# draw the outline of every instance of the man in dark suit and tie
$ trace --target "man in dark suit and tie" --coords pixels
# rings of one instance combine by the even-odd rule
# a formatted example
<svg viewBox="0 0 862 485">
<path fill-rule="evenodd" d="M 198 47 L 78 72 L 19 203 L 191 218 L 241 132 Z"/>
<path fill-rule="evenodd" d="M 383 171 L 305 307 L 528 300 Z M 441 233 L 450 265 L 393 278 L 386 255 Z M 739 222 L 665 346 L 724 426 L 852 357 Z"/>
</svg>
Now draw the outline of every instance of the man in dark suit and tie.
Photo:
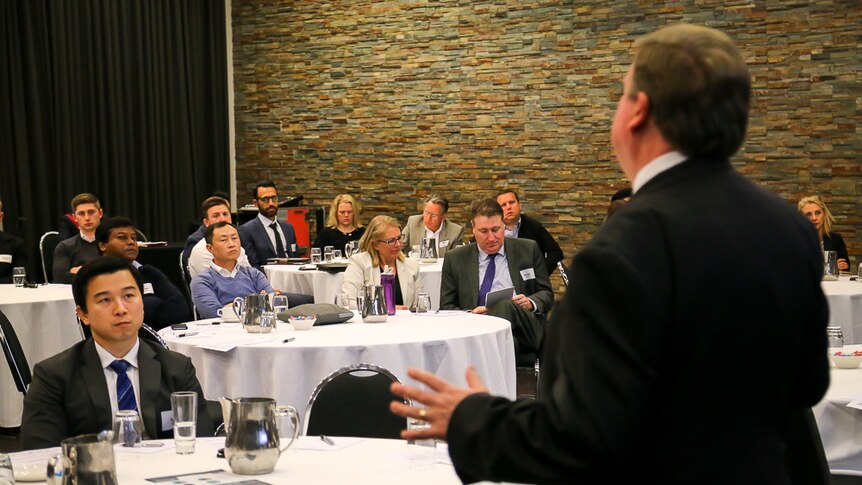
<svg viewBox="0 0 862 485">
<path fill-rule="evenodd" d="M 467 370 L 468 389 L 459 389 L 426 372 L 411 369 L 407 374 L 425 384 L 430 392 L 395 384 L 392 391 L 421 405 L 421 409 L 394 403 L 390 406 L 397 414 L 426 420 L 431 428 L 402 432 L 404 438 L 446 438 L 456 472 L 465 483 L 482 480 L 540 483 L 619 483 L 631 479 L 650 484 L 715 483 L 789 484 L 791 423 L 799 423 L 806 408 L 819 402 L 830 382 L 825 330 L 829 310 L 820 285 L 823 268 L 818 238 L 810 224 L 791 205 L 742 177 L 728 161 L 744 142 L 752 83 L 742 54 L 727 35 L 710 28 L 681 24 L 658 30 L 637 41 L 635 58 L 625 77 L 611 131 L 611 140 L 623 172 L 632 183 L 634 195 L 572 260 L 568 290 L 547 327 L 539 399 L 514 402 L 488 395 L 478 375 Z M 764 347 L 780 352 L 780 364 L 764 361 Z M 795 483 L 817 483 L 794 474 Z"/>
<path fill-rule="evenodd" d="M 513 189 L 505 189 L 497 194 L 496 199 L 504 211 L 505 235 L 509 237 L 535 240 L 545 260 L 548 276 L 555 270 L 558 262 L 562 261 L 564 256 L 559 244 L 543 225 L 537 220 L 526 215 L 522 214 L 520 200 L 518 195 Z"/>
<path fill-rule="evenodd" d="M 475 201 L 472 207 L 471 218 L 475 243 L 451 250 L 444 259 L 441 288 L 441 309 L 465 309 L 480 314 L 487 314 L 503 318 L 511 322 L 518 365 L 532 365 L 537 357 L 544 335 L 544 317 L 555 301 L 543 257 L 535 241 L 509 238 L 504 237 L 503 210 L 494 199 Z M 490 292 L 510 288 L 514 288 L 514 297 L 499 302 L 489 309 L 486 305 L 486 297 Z"/>
<path fill-rule="evenodd" d="M 260 212 L 257 217 L 241 225 L 239 229 L 242 245 L 246 252 L 250 263 L 254 267 L 260 269 L 271 258 L 296 257 L 298 253 L 294 228 L 289 222 L 275 220 L 278 209 L 278 196 L 276 187 L 272 181 L 267 180 L 258 184 L 253 191 L 253 199 Z"/>
<path fill-rule="evenodd" d="M 188 357 L 165 349 L 156 343 L 138 338 L 138 331 L 144 319 L 143 286 L 140 274 L 128 261 L 112 256 L 104 256 L 82 266 L 73 282 L 73 292 L 79 317 L 92 331 L 93 336 L 34 366 L 32 383 L 25 398 L 21 429 L 22 444 L 25 450 L 57 446 L 64 438 L 112 429 L 113 417 L 118 410 L 136 410 L 141 415 L 145 436 L 152 439 L 172 437 L 170 393 L 178 391 L 195 391 L 198 395 L 197 436 L 210 436 L 213 432 L 212 422 L 207 413 L 206 403 L 192 363 Z"/>
</svg>

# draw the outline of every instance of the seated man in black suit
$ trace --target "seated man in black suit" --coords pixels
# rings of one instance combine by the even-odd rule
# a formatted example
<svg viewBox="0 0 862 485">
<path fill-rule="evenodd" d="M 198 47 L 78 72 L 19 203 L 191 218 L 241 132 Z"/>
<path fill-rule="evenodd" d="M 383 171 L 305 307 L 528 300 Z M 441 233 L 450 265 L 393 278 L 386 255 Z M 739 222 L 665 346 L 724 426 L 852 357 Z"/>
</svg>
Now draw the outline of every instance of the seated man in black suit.
<svg viewBox="0 0 862 485">
<path fill-rule="evenodd" d="M 407 374 L 428 386 L 426 391 L 394 384 L 393 393 L 413 400 L 421 409 L 394 403 L 390 407 L 400 415 L 427 420 L 430 428 L 401 432 L 405 439 L 445 438 L 457 474 L 466 483 L 483 480 L 534 483 L 621 483 L 631 481 L 653 484 L 817 483 L 798 476 L 788 477 L 789 432 L 803 420 L 804 409 L 818 403 L 830 383 L 825 334 L 829 308 L 820 285 L 823 269 L 818 239 L 811 225 L 785 201 L 755 185 L 736 171 L 729 160 L 744 142 L 752 86 L 744 57 L 727 35 L 706 27 L 678 24 L 653 32 L 636 42 L 634 59 L 624 79 L 610 136 L 621 169 L 632 183 L 634 195 L 571 260 L 570 283 L 547 328 L 538 400 L 511 401 L 488 394 L 475 372 L 467 370 L 468 389 L 459 389 L 426 372 L 411 369 Z M 768 335 L 768 347 L 782 350 L 780 365 L 763 362 L 763 338 Z"/>
<path fill-rule="evenodd" d="M 102 221 L 96 231 L 96 241 L 102 255 L 119 257 L 127 260 L 140 272 L 143 283 L 143 297 L 145 312 L 145 323 L 157 330 L 161 329 L 175 323 L 183 322 L 190 319 L 190 311 L 186 300 L 180 291 L 173 284 L 164 273 L 154 266 L 141 264 L 136 261 L 139 251 L 134 223 L 130 219 L 123 217 L 111 217 Z"/>
<path fill-rule="evenodd" d="M 504 237 L 503 211 L 498 203 L 491 198 L 475 202 L 472 207 L 471 219 L 475 242 L 469 245 L 456 248 L 448 252 L 443 264 L 440 309 L 459 309 L 501 317 L 511 322 L 518 365 L 533 365 L 543 341 L 545 315 L 553 305 L 554 299 L 544 261 L 536 243 L 532 240 L 508 238 Z M 485 305 L 488 292 L 514 287 L 514 296 L 509 300 L 504 300 L 489 308 Z"/>
<path fill-rule="evenodd" d="M 239 233 L 250 264 L 254 267 L 260 269 L 271 258 L 297 257 L 298 253 L 294 228 L 289 222 L 275 220 L 278 209 L 278 196 L 276 187 L 272 181 L 263 181 L 256 186 L 253 192 L 253 200 L 259 211 L 259 216 L 239 226 Z"/>
<path fill-rule="evenodd" d="M 72 289 L 79 317 L 93 331 L 91 337 L 54 356 L 39 363 L 34 368 L 33 381 L 25 398 L 21 429 L 21 439 L 24 450 L 57 446 L 64 438 L 112 429 L 113 416 L 119 410 L 137 410 L 142 420 L 145 436 L 152 439 L 172 437 L 170 393 L 178 391 L 195 391 L 198 395 L 197 436 L 212 436 L 213 429 L 202 391 L 190 359 L 150 341 L 137 338 L 144 317 L 143 284 L 140 274 L 128 261 L 106 255 L 83 266 L 74 280 Z"/>
<path fill-rule="evenodd" d="M 514 190 L 506 189 L 497 194 L 496 200 L 502 208 L 504 213 L 505 233 L 506 237 L 520 238 L 533 240 L 538 244 L 540 251 L 544 256 L 548 275 L 552 274 L 556 269 L 557 263 L 563 260 L 564 256 L 560 246 L 554 238 L 538 220 L 522 214 L 519 196 Z"/>
<path fill-rule="evenodd" d="M 4 231 L 0 230 L 0 284 L 8 284 L 13 282 L 12 273 L 14 267 L 26 267 L 28 259 L 24 241 Z M 2 222 L 4 215 L 2 201 L 0 201 L 0 222 Z"/>
<path fill-rule="evenodd" d="M 55 249 L 53 263 L 53 283 L 69 284 L 82 265 L 99 257 L 99 253 L 95 238 L 95 231 L 99 224 L 103 214 L 99 200 L 94 194 L 83 193 L 75 196 L 71 202 L 72 210 L 80 230 L 78 234 L 59 243 Z"/>
</svg>

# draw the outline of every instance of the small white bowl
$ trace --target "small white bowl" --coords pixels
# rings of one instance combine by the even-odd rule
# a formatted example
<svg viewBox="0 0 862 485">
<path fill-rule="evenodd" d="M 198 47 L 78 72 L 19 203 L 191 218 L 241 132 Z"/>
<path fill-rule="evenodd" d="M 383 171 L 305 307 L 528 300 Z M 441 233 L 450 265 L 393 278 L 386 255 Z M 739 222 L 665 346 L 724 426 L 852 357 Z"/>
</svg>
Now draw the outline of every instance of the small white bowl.
<svg viewBox="0 0 862 485">
<path fill-rule="evenodd" d="M 316 321 L 316 314 L 311 316 L 302 316 L 304 317 L 289 316 L 288 320 L 295 330 L 308 330 L 313 326 Z"/>
<path fill-rule="evenodd" d="M 843 369 L 854 369 L 860 366 L 860 363 L 862 363 L 862 356 L 844 355 L 830 355 L 830 358 L 836 367 Z"/>
</svg>

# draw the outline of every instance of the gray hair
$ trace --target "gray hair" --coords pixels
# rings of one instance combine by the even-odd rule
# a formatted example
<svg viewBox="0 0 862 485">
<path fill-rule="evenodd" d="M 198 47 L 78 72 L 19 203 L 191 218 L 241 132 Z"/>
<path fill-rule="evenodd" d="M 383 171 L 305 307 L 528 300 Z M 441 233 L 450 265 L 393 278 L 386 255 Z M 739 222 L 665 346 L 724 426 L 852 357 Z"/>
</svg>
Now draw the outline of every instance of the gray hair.
<svg viewBox="0 0 862 485">
<path fill-rule="evenodd" d="M 443 209 L 443 214 L 448 214 L 449 203 L 448 199 L 440 195 L 436 194 L 432 194 L 426 198 L 424 202 L 425 204 L 430 203 L 440 205 Z"/>
</svg>

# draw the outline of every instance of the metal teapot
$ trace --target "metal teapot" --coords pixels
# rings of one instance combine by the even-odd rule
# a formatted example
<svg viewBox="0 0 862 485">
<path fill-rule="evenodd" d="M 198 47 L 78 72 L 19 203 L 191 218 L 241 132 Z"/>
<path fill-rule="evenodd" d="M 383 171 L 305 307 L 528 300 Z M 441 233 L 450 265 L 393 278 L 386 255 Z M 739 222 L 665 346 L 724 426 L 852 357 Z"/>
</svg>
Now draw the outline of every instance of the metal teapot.
<svg viewBox="0 0 862 485">
<path fill-rule="evenodd" d="M 362 300 L 362 304 L 360 310 L 363 322 L 368 323 L 381 323 L 387 321 L 388 315 L 388 310 L 386 304 L 384 287 L 381 285 L 366 285 L 363 289 L 364 294 Z"/>
<path fill-rule="evenodd" d="M 281 448 L 276 416 L 276 400 L 268 398 L 247 398 L 231 399 L 222 397 L 220 401 L 225 422 L 227 436 L 225 443 L 225 457 L 232 471 L 237 474 L 246 475 L 264 474 L 272 472 L 280 455 L 297 439 L 300 429 L 299 417 L 295 408 L 291 406 L 278 406 L 278 410 L 286 412 L 293 426 L 293 434 L 291 440 Z"/>
<path fill-rule="evenodd" d="M 49 460 L 47 470 L 49 483 L 68 485 L 84 484 L 103 485 L 117 485 L 118 481 L 116 477 L 113 443 L 113 431 L 106 430 L 96 434 L 88 434 L 65 439 L 61 441 L 61 454 L 55 456 Z"/>
<path fill-rule="evenodd" d="M 269 333 L 275 325 L 275 319 L 272 314 L 273 310 L 270 301 L 269 294 L 254 293 L 243 297 L 237 297 L 233 303 L 233 308 L 236 314 L 242 323 L 245 330 L 250 333 Z"/>
</svg>

